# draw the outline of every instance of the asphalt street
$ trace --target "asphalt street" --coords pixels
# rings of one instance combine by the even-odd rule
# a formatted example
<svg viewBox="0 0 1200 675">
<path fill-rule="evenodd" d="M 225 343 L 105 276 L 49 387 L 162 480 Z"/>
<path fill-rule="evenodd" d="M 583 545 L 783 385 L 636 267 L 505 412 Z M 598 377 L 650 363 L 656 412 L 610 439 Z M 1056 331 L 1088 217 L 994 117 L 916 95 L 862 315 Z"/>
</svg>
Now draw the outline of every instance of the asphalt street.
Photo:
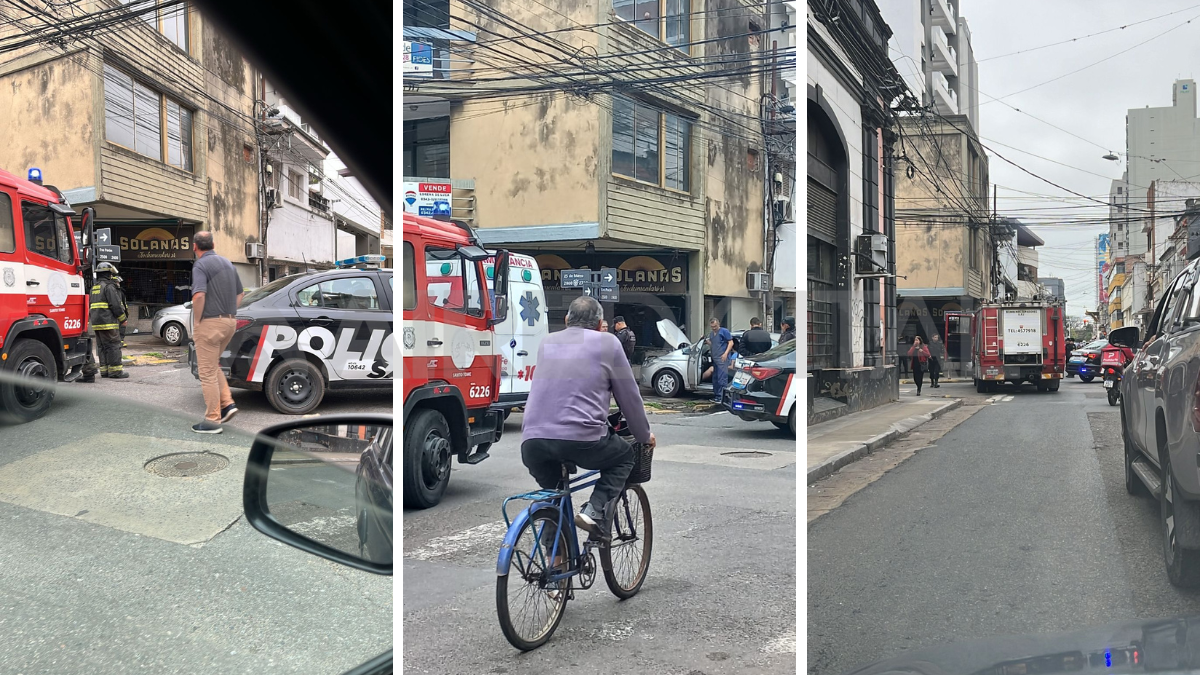
<svg viewBox="0 0 1200 675">
<path fill-rule="evenodd" d="M 1008 388 L 997 394 L 976 394 L 971 384 L 946 384 L 931 393 L 965 398 L 965 404 L 983 407 L 949 432 L 846 499 L 842 505 L 810 524 L 808 532 L 808 667 L 810 673 L 840 673 L 874 661 L 941 644 L 1009 635 L 1054 633 L 1132 619 L 1161 618 L 1200 611 L 1200 595 L 1171 587 L 1163 567 L 1157 505 L 1148 498 L 1133 498 L 1124 491 L 1119 409 L 1108 405 L 1100 384 L 1067 379 L 1058 394 Z M 903 397 L 915 394 L 910 384 L 901 388 Z"/>
<path fill-rule="evenodd" d="M 242 481 L 254 431 L 291 418 L 274 412 L 259 392 L 233 391 L 241 412 L 221 435 L 201 436 L 188 429 L 203 413 L 199 384 L 181 363 L 127 367 L 129 380 L 60 385 L 52 410 L 41 420 L 0 430 L 0 674 L 87 673 L 339 673 L 392 647 L 393 579 L 342 567 L 271 540 L 247 525 L 242 512 Z M 307 497 L 323 507 L 307 516 L 292 514 L 288 520 L 334 539 L 353 532 L 353 515 L 342 508 L 353 504 L 353 472 L 334 468 L 308 471 L 309 480 L 288 479 L 279 496 L 301 503 Z M 391 412 L 391 393 L 331 394 L 317 412 Z M 174 477 L 151 473 L 153 458 L 187 452 L 215 470 L 200 476 Z"/>
<path fill-rule="evenodd" d="M 546 645 L 522 655 L 502 635 L 496 613 L 496 561 L 505 526 L 500 511 L 503 498 L 537 488 L 519 459 L 520 413 L 512 416 L 488 460 L 474 466 L 455 465 L 444 501 L 430 510 L 405 512 L 403 520 L 404 581 L 403 666 L 406 673 L 509 673 L 527 675 L 618 673 L 669 675 L 770 674 L 795 672 L 796 626 L 796 440 L 768 423 L 746 423 L 726 413 L 695 415 L 653 414 L 651 421 L 658 440 L 652 479 L 646 486 L 655 527 L 653 554 L 646 583 L 635 598 L 618 602 L 600 578 L 589 590 L 576 592 L 556 633 Z M 763 453 L 750 458 L 722 455 L 735 450 Z"/>
</svg>

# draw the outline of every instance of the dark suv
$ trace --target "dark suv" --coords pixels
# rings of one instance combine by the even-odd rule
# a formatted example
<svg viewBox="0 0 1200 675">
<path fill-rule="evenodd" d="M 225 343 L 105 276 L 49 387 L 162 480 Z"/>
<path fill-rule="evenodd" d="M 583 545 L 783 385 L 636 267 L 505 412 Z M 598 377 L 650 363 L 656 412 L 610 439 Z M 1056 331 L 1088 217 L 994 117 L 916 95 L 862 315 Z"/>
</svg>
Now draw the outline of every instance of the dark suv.
<svg viewBox="0 0 1200 675">
<path fill-rule="evenodd" d="M 1200 261 L 1194 261 L 1171 282 L 1146 329 L 1146 345 L 1140 344 L 1137 326 L 1114 330 L 1109 337 L 1110 343 L 1135 349 L 1135 358 L 1126 368 L 1121 383 L 1121 419 L 1125 450 L 1125 483 L 1130 494 L 1149 494 L 1159 502 L 1165 561 L 1170 582 L 1184 588 L 1200 588 L 1200 474 L 1196 463 L 1200 453 L 1200 287 Z"/>
</svg>

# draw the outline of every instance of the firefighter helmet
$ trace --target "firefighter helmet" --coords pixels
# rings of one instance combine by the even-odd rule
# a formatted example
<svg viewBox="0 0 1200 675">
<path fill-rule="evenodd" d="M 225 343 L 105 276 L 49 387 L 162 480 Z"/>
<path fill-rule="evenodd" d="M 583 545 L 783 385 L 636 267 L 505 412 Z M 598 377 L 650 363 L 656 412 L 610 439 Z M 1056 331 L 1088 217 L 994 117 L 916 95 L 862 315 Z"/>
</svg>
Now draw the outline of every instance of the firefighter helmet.
<svg viewBox="0 0 1200 675">
<path fill-rule="evenodd" d="M 107 272 L 116 275 L 118 271 L 117 267 L 110 262 L 105 261 L 100 263 L 96 268 L 96 273 L 102 273 Z"/>
</svg>

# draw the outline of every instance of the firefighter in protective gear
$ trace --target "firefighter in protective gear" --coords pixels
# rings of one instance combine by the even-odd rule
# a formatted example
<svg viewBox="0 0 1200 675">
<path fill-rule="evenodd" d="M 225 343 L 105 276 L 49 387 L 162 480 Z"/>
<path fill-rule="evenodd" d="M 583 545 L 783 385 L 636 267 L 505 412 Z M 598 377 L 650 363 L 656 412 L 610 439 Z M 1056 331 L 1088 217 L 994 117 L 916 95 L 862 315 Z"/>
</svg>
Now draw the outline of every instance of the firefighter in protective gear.
<svg viewBox="0 0 1200 675">
<path fill-rule="evenodd" d="M 123 369 L 120 330 L 121 326 L 127 319 L 127 307 L 122 293 L 112 277 L 117 274 L 117 269 L 112 263 L 102 262 L 96 267 L 97 279 L 90 292 L 90 323 L 97 337 L 101 378 L 124 379 L 130 377 Z"/>
</svg>

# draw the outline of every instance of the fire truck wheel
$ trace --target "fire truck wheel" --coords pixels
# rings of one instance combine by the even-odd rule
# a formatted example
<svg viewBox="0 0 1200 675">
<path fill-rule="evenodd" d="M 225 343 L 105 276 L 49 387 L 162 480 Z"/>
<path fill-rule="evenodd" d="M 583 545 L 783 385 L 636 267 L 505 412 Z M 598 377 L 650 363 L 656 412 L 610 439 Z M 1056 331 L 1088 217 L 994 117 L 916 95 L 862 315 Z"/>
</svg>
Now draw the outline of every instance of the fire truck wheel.
<svg viewBox="0 0 1200 675">
<path fill-rule="evenodd" d="M 13 423 L 24 423 L 40 418 L 51 406 L 55 393 L 53 386 L 57 379 L 57 367 L 52 353 L 46 345 L 36 340 L 24 339 L 18 341 L 9 353 L 0 370 L 6 376 L 0 384 L 0 419 Z M 17 377 L 24 378 L 17 382 Z"/>
<path fill-rule="evenodd" d="M 322 401 L 325 390 L 325 383 L 322 373 L 311 363 L 303 358 L 291 358 L 283 361 L 272 368 L 264 384 L 264 391 L 270 404 L 278 411 L 285 414 L 306 414 L 312 412 Z"/>
<path fill-rule="evenodd" d="M 987 384 L 984 380 L 976 379 L 974 380 L 976 391 L 981 394 L 987 392 Z"/>
<path fill-rule="evenodd" d="M 440 412 L 430 409 L 420 409 L 413 412 L 405 422 L 404 445 L 404 502 L 407 507 L 425 509 L 439 504 L 449 482 L 453 447 L 448 423 Z"/>
</svg>

